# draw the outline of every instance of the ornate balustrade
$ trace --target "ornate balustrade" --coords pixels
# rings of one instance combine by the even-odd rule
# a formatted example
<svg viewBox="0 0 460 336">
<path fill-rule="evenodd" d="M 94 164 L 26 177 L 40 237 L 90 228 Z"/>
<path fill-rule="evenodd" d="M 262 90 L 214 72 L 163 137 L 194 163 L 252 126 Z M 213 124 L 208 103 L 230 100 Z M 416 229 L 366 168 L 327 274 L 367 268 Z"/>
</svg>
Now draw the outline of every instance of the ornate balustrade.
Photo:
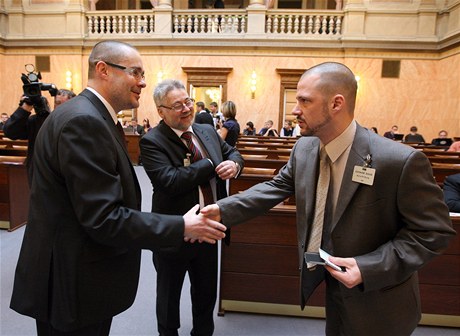
<svg viewBox="0 0 460 336">
<path fill-rule="evenodd" d="M 98 11 L 88 12 L 86 16 L 88 37 L 113 36 L 132 36 L 154 38 L 158 35 L 170 34 L 170 38 L 179 37 L 186 37 L 213 38 L 217 36 L 244 38 L 246 34 L 250 34 L 251 18 L 246 9 L 236 10 L 169 10 L 111 11 Z M 254 31 L 261 31 L 267 37 L 281 36 L 285 39 L 304 37 L 315 37 L 340 38 L 343 18 L 343 12 L 331 11 L 298 10 L 294 11 L 278 10 L 263 10 L 256 13 L 255 22 L 252 26 Z M 155 24 L 161 20 L 162 29 L 157 29 Z M 261 15 L 264 20 L 259 20 Z M 260 23 L 263 27 L 257 27 Z M 157 16 L 162 18 L 157 20 Z"/>
</svg>

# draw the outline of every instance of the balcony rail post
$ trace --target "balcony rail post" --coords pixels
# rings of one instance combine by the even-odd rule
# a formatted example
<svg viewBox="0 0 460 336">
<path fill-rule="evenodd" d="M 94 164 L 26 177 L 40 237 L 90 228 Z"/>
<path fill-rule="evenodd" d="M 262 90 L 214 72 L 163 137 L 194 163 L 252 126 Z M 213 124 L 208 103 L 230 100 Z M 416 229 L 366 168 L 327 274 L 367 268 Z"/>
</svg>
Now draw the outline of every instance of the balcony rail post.
<svg viewBox="0 0 460 336">
<path fill-rule="evenodd" d="M 265 19 L 267 7 L 265 5 L 264 0 L 250 0 L 249 5 L 247 8 L 247 17 L 248 17 L 246 38 L 258 38 L 265 37 Z"/>
<path fill-rule="evenodd" d="M 172 38 L 172 27 L 173 13 L 172 0 L 159 0 L 158 6 L 155 7 L 155 37 L 162 38 Z"/>
</svg>

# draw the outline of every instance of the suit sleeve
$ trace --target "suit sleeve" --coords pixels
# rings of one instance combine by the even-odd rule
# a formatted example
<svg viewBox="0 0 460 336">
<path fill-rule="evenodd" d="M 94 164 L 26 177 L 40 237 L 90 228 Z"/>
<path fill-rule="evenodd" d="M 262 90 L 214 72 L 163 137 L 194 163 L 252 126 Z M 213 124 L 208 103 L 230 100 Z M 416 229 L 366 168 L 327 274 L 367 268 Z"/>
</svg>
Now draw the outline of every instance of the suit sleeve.
<svg viewBox="0 0 460 336">
<path fill-rule="evenodd" d="M 448 207 L 450 212 L 460 212 L 460 174 L 456 174 L 447 177 L 444 182 L 443 186 L 444 198 L 446 203 Z"/>
<path fill-rule="evenodd" d="M 444 250 L 455 233 L 452 226 L 447 207 L 444 202 L 442 192 L 434 180 L 432 170 L 428 160 L 421 152 L 411 152 L 403 166 L 395 199 L 390 201 L 397 202 L 398 214 L 396 214 L 400 227 L 396 234 L 388 241 L 373 251 L 369 253 L 355 257 L 362 274 L 365 291 L 382 289 L 403 282 L 435 256 L 440 254 Z"/>
<path fill-rule="evenodd" d="M 260 183 L 242 192 L 223 199 L 216 202 L 220 209 L 223 224 L 229 227 L 242 223 L 265 213 L 278 204 L 282 202 L 288 197 L 292 196 L 295 192 L 294 179 L 294 171 L 297 145 L 295 145 L 292 151 L 291 156 L 288 162 L 272 180 Z"/>
<path fill-rule="evenodd" d="M 14 140 L 18 139 L 27 140 L 29 132 L 28 131 L 28 119 L 31 113 L 27 111 L 20 107 L 16 109 L 16 110 L 7 121 L 4 126 L 3 130 L 5 135 L 9 138 Z"/>
<path fill-rule="evenodd" d="M 93 239 L 102 244 L 117 246 L 123 246 L 152 249 L 178 247 L 183 240 L 184 225 L 182 216 L 171 216 L 152 213 L 144 213 L 136 210 L 137 199 L 133 179 L 137 178 L 131 175 L 133 171 L 119 144 L 115 141 L 111 131 L 102 120 L 88 115 L 84 115 L 72 119 L 63 127 L 58 139 L 57 152 L 59 168 L 67 190 L 68 197 L 79 223 Z"/>
</svg>

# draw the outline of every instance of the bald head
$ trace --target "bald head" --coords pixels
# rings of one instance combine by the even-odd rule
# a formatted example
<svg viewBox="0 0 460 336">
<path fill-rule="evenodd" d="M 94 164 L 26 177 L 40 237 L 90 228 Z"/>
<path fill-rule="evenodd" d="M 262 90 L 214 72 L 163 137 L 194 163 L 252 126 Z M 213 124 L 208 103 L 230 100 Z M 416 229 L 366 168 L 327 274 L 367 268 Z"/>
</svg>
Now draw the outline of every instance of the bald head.
<svg viewBox="0 0 460 336">
<path fill-rule="evenodd" d="M 341 94 L 345 97 L 350 113 L 353 113 L 355 106 L 357 90 L 357 83 L 353 72 L 343 64 L 334 62 L 327 62 L 314 66 L 309 69 L 302 75 L 301 80 L 314 75 L 318 75 L 319 79 L 317 83 L 317 89 L 321 91 L 327 99 L 337 94 Z"/>
<path fill-rule="evenodd" d="M 111 40 L 109 41 L 103 41 L 96 44 L 93 49 L 89 57 L 88 79 L 94 78 L 95 70 L 95 66 L 98 61 L 107 61 L 113 63 L 121 63 L 132 55 L 133 50 L 137 52 L 135 48 L 129 44 L 124 42 Z"/>
</svg>

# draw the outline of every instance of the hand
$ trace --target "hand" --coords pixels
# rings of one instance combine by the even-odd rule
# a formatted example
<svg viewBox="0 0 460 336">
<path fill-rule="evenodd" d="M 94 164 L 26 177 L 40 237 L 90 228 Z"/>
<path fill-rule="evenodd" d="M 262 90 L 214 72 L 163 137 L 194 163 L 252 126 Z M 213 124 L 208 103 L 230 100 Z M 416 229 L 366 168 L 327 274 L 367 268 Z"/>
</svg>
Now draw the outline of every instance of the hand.
<svg viewBox="0 0 460 336">
<path fill-rule="evenodd" d="M 329 261 L 337 265 L 337 266 L 341 266 L 346 268 L 346 272 L 337 271 L 328 266 L 324 266 L 330 273 L 333 277 L 342 283 L 348 288 L 352 288 L 362 283 L 362 276 L 356 261 L 354 258 L 345 258 L 333 257 L 329 257 Z"/>
<path fill-rule="evenodd" d="M 196 214 L 199 207 L 198 203 L 192 208 L 183 216 L 184 220 L 184 240 L 187 241 L 193 242 L 197 241 L 210 243 L 213 244 L 225 237 L 226 227 L 222 224 L 207 217 L 200 213 Z"/>
<path fill-rule="evenodd" d="M 223 180 L 231 179 L 231 178 L 235 177 L 238 172 L 238 170 L 237 166 L 235 162 L 230 160 L 227 160 L 222 162 L 217 166 L 215 170 L 217 175 Z"/>
<path fill-rule="evenodd" d="M 222 221 L 221 220 L 220 208 L 219 207 L 217 204 L 213 204 L 206 206 L 199 212 L 204 216 L 218 222 Z"/>
</svg>

